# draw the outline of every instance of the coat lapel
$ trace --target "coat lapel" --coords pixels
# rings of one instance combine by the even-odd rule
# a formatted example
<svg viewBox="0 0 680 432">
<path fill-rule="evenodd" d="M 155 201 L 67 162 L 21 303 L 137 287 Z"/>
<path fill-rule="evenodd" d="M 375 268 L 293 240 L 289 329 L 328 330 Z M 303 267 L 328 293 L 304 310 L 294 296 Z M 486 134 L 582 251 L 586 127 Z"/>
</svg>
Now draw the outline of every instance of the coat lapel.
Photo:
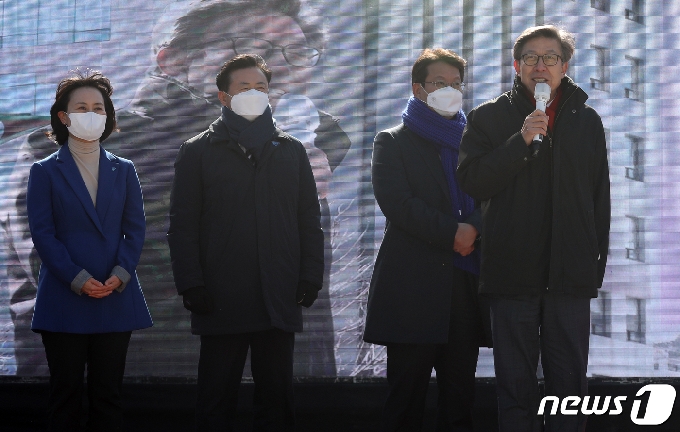
<svg viewBox="0 0 680 432">
<path fill-rule="evenodd" d="M 430 143 L 410 130 L 406 128 L 406 134 L 418 150 L 420 154 L 423 158 L 429 171 L 433 175 L 445 196 L 451 201 L 449 186 L 442 165 L 439 155 L 435 147 Z"/>
<path fill-rule="evenodd" d="M 264 147 L 260 156 L 260 160 L 257 162 L 257 166 L 263 166 L 265 162 L 277 148 L 281 145 L 284 140 L 280 135 L 280 131 L 277 129 L 268 143 L 266 143 Z"/>
<path fill-rule="evenodd" d="M 112 154 L 102 149 L 100 154 L 98 183 L 96 212 L 101 223 L 104 222 L 107 210 L 108 210 L 117 176 L 120 171 L 119 168 L 119 160 Z"/>
<path fill-rule="evenodd" d="M 66 143 L 58 150 L 58 168 L 77 197 L 81 202 L 85 211 L 88 215 L 99 231 L 103 233 L 99 218 L 95 210 L 95 208 L 84 181 Z"/>
</svg>

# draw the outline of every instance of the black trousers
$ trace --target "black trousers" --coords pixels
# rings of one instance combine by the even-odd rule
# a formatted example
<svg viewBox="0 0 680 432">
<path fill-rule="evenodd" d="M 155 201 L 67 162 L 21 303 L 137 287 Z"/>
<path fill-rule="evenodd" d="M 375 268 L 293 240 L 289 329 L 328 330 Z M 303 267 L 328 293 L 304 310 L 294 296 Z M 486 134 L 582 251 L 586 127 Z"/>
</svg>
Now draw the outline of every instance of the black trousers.
<svg viewBox="0 0 680 432">
<path fill-rule="evenodd" d="M 392 343 L 387 345 L 387 375 L 389 391 L 383 414 L 382 432 L 421 432 L 427 393 L 433 367 L 436 372 L 438 393 L 437 406 L 437 432 L 473 431 L 473 410 L 475 391 L 475 376 L 480 344 L 483 340 L 482 319 L 477 297 L 477 277 L 455 268 L 455 283 L 453 289 L 448 344 L 410 344 Z"/>
<path fill-rule="evenodd" d="M 196 412 L 196 423 L 198 432 L 211 431 L 233 431 L 233 421 L 237 408 L 238 391 L 248 350 L 251 349 L 251 368 L 255 387 L 253 404 L 254 408 L 254 431 L 294 431 L 293 362 L 294 333 L 275 329 L 265 331 L 241 334 L 219 335 L 202 335 L 198 373 L 198 398 Z"/>
<path fill-rule="evenodd" d="M 127 352 L 131 332 L 122 332 L 91 334 L 82 334 L 51 332 L 43 331 L 41 334 L 50 373 L 50 394 L 48 404 L 48 431 L 66 431 L 71 432 L 80 430 L 83 390 L 83 375 L 87 364 L 87 391 L 89 406 L 87 425 L 87 431 L 120 431 L 122 426 L 122 415 L 121 390 Z"/>
<path fill-rule="evenodd" d="M 587 381 L 586 376 L 588 360 L 590 324 L 590 299 L 550 293 L 538 296 L 516 298 L 494 297 L 490 298 L 494 349 L 494 358 L 499 414 L 499 427 L 501 432 L 580 432 L 585 431 L 586 417 L 580 413 L 576 415 L 545 415 L 545 420 L 537 415 L 541 398 L 536 377 L 537 368 L 540 355 L 545 381 L 545 395 L 557 396 L 561 400 L 567 396 L 578 396 L 582 398 L 587 395 Z"/>
</svg>

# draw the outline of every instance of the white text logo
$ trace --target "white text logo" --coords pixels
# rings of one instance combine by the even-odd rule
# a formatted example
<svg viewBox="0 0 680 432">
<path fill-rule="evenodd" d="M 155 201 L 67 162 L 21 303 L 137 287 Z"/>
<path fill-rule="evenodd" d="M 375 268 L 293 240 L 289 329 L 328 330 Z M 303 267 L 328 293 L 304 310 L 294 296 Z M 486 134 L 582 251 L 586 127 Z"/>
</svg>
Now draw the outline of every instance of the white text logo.
<svg viewBox="0 0 680 432">
<path fill-rule="evenodd" d="M 647 384 L 637 392 L 634 400 L 630 417 L 632 422 L 638 425 L 659 425 L 663 423 L 670 417 L 674 404 L 676 393 L 675 389 L 670 385 L 664 384 Z M 622 404 L 628 397 L 624 396 L 617 396 L 613 398 L 609 395 L 602 398 L 598 396 L 586 396 L 582 399 L 578 396 L 566 396 L 561 402 L 557 396 L 545 396 L 541 401 L 537 415 L 543 415 L 546 410 L 546 405 L 551 401 L 549 415 L 556 415 L 559 407 L 561 415 L 576 415 L 580 412 L 585 415 L 618 415 L 624 412 Z M 640 418 L 642 403 L 642 399 L 637 399 L 649 392 L 649 394 L 643 416 Z M 609 408 L 613 401 L 613 408 Z"/>
</svg>

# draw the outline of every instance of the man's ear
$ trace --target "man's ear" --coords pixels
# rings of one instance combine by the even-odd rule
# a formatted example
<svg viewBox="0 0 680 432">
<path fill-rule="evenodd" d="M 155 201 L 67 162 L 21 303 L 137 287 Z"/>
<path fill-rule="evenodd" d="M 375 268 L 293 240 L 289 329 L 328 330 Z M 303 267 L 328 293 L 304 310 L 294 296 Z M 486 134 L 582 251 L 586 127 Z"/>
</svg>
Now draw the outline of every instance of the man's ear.
<svg viewBox="0 0 680 432">
<path fill-rule="evenodd" d="M 226 107 L 230 108 L 231 97 L 225 92 L 220 90 L 218 92 L 218 98 L 222 105 Z"/>
<path fill-rule="evenodd" d="M 412 83 L 412 88 L 413 96 L 417 98 L 418 98 L 418 94 L 421 88 L 421 84 L 419 83 Z"/>
<path fill-rule="evenodd" d="M 182 77 L 186 72 L 187 66 L 186 61 L 187 55 L 186 51 L 174 49 L 169 47 L 167 47 L 160 50 L 157 55 L 156 61 L 162 72 L 167 75 L 174 77 Z"/>
</svg>

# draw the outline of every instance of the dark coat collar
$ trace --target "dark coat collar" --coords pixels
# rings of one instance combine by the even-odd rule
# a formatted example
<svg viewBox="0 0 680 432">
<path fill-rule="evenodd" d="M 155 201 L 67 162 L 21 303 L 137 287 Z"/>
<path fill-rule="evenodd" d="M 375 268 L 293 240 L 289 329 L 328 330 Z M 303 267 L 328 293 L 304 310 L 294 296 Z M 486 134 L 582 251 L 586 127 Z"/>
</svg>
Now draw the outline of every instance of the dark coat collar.
<svg viewBox="0 0 680 432">
<path fill-rule="evenodd" d="M 566 76 L 561 81 L 562 95 L 560 99 L 560 106 L 563 106 L 567 103 L 579 105 L 585 104 L 588 98 L 588 96 L 570 77 Z M 513 87 L 509 92 L 511 101 L 517 104 L 519 109 L 523 111 L 533 111 L 535 107 L 526 95 L 526 90 L 520 79 L 519 75 L 516 75 L 514 80 Z"/>
<path fill-rule="evenodd" d="M 211 145 L 226 145 L 233 151 L 243 153 L 243 151 L 236 142 L 232 141 L 227 127 L 221 119 L 222 118 L 218 118 L 208 127 L 209 141 Z M 275 127 L 275 131 L 271 141 L 275 141 L 278 143 L 290 142 L 295 139 L 277 127 Z M 260 159 L 262 161 L 266 160 L 268 157 L 278 146 L 274 146 L 270 143 L 265 146 Z"/>
</svg>

